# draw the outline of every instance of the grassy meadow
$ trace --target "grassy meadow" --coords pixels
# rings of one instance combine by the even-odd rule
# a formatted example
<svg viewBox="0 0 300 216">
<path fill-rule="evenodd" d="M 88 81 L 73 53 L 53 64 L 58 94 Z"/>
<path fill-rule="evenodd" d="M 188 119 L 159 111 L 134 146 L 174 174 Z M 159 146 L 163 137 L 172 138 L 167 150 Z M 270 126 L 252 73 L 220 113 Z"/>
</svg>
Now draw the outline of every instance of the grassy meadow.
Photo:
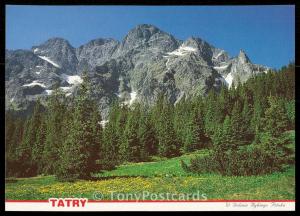
<svg viewBox="0 0 300 216">
<path fill-rule="evenodd" d="M 80 180 L 73 183 L 67 182 L 58 182 L 54 176 L 40 176 L 29 178 L 19 178 L 13 181 L 6 183 L 5 194 L 7 200 L 44 200 L 53 197 L 84 197 L 90 199 L 103 199 L 105 200 L 116 199 L 110 195 L 112 192 L 141 194 L 145 191 L 152 193 L 171 193 L 175 194 L 182 193 L 191 193 L 199 191 L 200 194 L 205 194 L 208 200 L 269 200 L 290 200 L 295 199 L 295 167 L 290 167 L 283 172 L 260 176 L 243 176 L 239 177 L 233 176 L 223 176 L 216 174 L 193 174 L 184 172 L 180 164 L 180 160 L 187 162 L 193 157 L 197 155 L 203 155 L 208 154 L 207 149 L 190 154 L 186 154 L 180 157 L 170 159 L 154 158 L 152 162 L 135 163 L 125 164 L 118 167 L 114 170 L 94 174 L 96 180 Z"/>
</svg>

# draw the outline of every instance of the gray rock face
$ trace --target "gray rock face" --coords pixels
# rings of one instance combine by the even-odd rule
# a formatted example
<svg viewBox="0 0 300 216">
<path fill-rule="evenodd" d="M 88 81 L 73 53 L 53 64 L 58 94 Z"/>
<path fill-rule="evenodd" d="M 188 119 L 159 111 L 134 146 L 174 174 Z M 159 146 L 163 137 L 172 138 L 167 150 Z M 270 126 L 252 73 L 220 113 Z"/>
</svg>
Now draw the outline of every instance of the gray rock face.
<svg viewBox="0 0 300 216">
<path fill-rule="evenodd" d="M 161 52 L 161 53 L 171 51 L 177 48 L 180 42 L 171 35 L 160 30 L 156 27 L 152 25 L 142 24 L 144 25 L 138 25 L 127 34 L 116 51 L 114 56 L 117 57 L 122 56 L 129 52 L 136 51 L 132 53 L 141 52 L 149 52 L 157 54 Z"/>
<path fill-rule="evenodd" d="M 97 66 L 102 64 L 111 59 L 112 55 L 119 44 L 119 42 L 115 40 L 111 39 L 96 39 L 91 41 L 84 45 L 83 45 L 76 49 L 76 54 L 78 61 L 78 71 L 87 70 L 91 71 L 92 70 Z"/>
<path fill-rule="evenodd" d="M 67 40 L 59 38 L 53 38 L 38 46 L 33 46 L 31 50 L 6 50 L 5 67 L 6 93 L 6 109 L 11 109 L 24 111 L 32 108 L 34 103 L 38 98 L 43 100 L 50 95 L 55 85 L 59 85 L 68 98 L 74 96 L 79 85 L 82 81 L 80 75 L 83 70 L 87 70 L 92 83 L 93 97 L 98 102 L 103 118 L 107 118 L 111 101 L 118 99 L 123 103 L 129 105 L 135 102 L 139 102 L 149 105 L 154 104 L 159 94 L 164 94 L 170 102 L 175 104 L 182 100 L 198 95 L 206 95 L 208 91 L 212 89 L 219 91 L 222 85 L 230 87 L 233 83 L 244 82 L 252 76 L 267 72 L 268 68 L 264 66 L 253 64 L 242 49 L 237 57 L 231 58 L 224 50 L 216 48 L 200 38 L 191 37 L 185 41 L 181 41 L 152 25 L 142 24 L 131 30 L 121 42 L 111 39 L 95 39 L 77 48 L 72 47 Z"/>
<path fill-rule="evenodd" d="M 45 60 L 49 62 L 54 62 L 56 63 L 52 64 L 58 68 L 62 68 L 63 70 L 69 74 L 72 74 L 77 73 L 76 72 L 78 61 L 75 50 L 69 43 L 67 40 L 60 38 L 54 38 L 50 39 L 44 43 L 38 46 L 33 46 L 32 49 L 33 53 L 39 57 L 40 58 Z"/>
</svg>

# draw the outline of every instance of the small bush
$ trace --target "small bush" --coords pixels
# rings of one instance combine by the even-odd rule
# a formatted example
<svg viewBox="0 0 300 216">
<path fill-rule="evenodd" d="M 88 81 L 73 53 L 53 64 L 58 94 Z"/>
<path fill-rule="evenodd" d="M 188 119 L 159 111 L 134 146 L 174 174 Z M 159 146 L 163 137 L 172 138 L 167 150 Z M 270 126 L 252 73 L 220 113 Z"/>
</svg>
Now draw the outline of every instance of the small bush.
<svg viewBox="0 0 300 216">
<path fill-rule="evenodd" d="M 192 159 L 191 158 L 190 164 L 189 166 L 182 161 L 181 163 L 182 169 L 188 172 L 201 173 L 206 173 L 215 172 L 217 169 L 217 165 L 216 163 L 210 155 L 206 156 L 198 156 Z"/>
</svg>

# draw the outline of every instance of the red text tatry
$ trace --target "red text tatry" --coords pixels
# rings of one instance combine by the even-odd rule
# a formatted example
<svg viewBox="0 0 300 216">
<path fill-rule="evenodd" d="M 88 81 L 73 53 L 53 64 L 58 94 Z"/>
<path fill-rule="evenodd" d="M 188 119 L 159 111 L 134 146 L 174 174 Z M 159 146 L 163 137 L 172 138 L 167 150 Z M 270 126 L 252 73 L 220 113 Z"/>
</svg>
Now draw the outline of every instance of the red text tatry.
<svg viewBox="0 0 300 216">
<path fill-rule="evenodd" d="M 73 198 L 58 198 L 60 199 L 54 198 L 50 198 L 49 201 L 50 202 L 52 207 L 85 207 L 86 202 L 87 204 L 87 199 L 85 198 L 77 198 L 79 199 Z"/>
</svg>

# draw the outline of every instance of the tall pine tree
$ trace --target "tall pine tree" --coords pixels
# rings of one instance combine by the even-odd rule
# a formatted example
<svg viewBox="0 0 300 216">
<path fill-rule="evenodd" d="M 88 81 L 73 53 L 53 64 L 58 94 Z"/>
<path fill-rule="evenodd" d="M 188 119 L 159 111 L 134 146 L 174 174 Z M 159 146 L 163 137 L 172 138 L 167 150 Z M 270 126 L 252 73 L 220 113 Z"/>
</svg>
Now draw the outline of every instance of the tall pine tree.
<svg viewBox="0 0 300 216">
<path fill-rule="evenodd" d="M 99 124 L 102 118 L 96 119 L 99 117 L 97 108 L 94 102 L 91 98 L 91 92 L 90 83 L 87 74 L 83 72 L 83 82 L 80 87 L 78 95 L 75 100 L 75 107 L 72 124 L 70 127 L 68 136 L 59 150 L 60 157 L 59 158 L 59 167 L 55 171 L 57 178 L 61 181 L 73 181 L 77 179 L 86 179 L 91 178 L 91 174 L 95 171 L 96 166 L 96 153 L 99 152 L 100 146 L 98 146 L 98 142 L 95 142 L 95 138 L 100 140 L 99 132 L 95 126 L 95 124 Z"/>
</svg>

